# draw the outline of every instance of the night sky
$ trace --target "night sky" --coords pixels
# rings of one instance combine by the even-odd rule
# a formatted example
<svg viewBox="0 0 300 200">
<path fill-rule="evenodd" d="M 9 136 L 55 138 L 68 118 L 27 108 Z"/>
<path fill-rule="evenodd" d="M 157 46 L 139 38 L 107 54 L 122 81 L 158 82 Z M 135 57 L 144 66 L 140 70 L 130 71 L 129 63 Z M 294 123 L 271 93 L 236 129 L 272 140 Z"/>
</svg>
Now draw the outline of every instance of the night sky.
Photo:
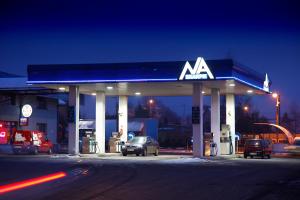
<svg viewBox="0 0 300 200">
<path fill-rule="evenodd" d="M 273 83 L 271 89 L 281 92 L 283 110 L 288 110 L 290 105 L 299 100 L 300 48 L 300 7 L 296 1 L 257 0 L 233 1 L 137 1 L 77 1 L 50 0 L 36 1 L 31 0 L 21 1 L 9 0 L 5 1 L 1 0 L 0 7 L 0 70 L 25 75 L 27 64 L 82 63 L 152 61 L 192 60 L 199 56 L 210 59 L 232 58 L 243 64 L 263 73 L 267 72 Z M 255 109 L 260 109 L 266 116 L 273 117 L 275 102 L 268 96 L 255 98 Z M 184 104 L 181 98 L 167 98 L 162 100 L 173 105 Z M 259 108 L 264 105 L 264 109 Z"/>
</svg>

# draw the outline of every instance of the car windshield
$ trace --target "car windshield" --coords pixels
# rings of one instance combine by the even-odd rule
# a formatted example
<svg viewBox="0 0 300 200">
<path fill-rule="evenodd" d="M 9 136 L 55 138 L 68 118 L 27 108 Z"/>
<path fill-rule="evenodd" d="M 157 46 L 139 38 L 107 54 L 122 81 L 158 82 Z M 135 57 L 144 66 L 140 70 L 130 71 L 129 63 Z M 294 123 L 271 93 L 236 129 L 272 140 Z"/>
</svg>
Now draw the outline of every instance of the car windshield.
<svg viewBox="0 0 300 200">
<path fill-rule="evenodd" d="M 135 137 L 132 139 L 128 141 L 131 143 L 145 143 L 146 141 L 146 137 Z"/>
<path fill-rule="evenodd" d="M 259 140 L 249 140 L 245 142 L 247 143 L 245 144 L 249 145 L 253 145 L 257 146 L 261 145 L 261 141 Z"/>
</svg>

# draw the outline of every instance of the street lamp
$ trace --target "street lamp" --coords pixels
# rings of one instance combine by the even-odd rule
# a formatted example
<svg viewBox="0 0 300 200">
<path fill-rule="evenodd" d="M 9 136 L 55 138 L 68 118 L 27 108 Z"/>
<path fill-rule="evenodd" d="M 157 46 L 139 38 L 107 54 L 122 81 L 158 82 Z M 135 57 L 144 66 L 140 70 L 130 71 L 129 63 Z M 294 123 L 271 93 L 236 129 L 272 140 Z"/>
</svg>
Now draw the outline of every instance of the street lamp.
<svg viewBox="0 0 300 200">
<path fill-rule="evenodd" d="M 148 101 L 149 105 L 149 114 L 151 118 L 153 114 L 152 113 L 152 106 L 154 103 L 154 101 L 155 100 L 151 99 Z"/>
<path fill-rule="evenodd" d="M 249 111 L 249 107 L 248 106 L 244 106 L 243 109 L 246 113 L 247 112 Z"/>
<path fill-rule="evenodd" d="M 280 102 L 281 104 L 280 100 L 280 96 L 279 94 L 275 92 L 276 93 L 272 93 L 272 96 L 275 100 L 276 98 L 276 124 L 279 125 L 280 123 Z"/>
<path fill-rule="evenodd" d="M 275 100 L 276 98 L 276 125 L 279 125 L 280 123 L 280 102 L 281 104 L 280 99 L 280 94 L 279 94 L 275 92 L 271 94 L 273 95 L 272 96 Z M 277 131 L 276 135 L 277 143 L 279 142 L 279 136 Z"/>
</svg>

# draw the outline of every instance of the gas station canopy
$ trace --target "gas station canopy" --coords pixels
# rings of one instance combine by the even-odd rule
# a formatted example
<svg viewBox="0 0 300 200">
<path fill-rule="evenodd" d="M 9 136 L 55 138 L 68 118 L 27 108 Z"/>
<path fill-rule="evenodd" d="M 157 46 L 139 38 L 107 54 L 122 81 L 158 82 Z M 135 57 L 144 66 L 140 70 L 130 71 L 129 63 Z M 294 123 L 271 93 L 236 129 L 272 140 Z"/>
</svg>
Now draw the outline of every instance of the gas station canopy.
<svg viewBox="0 0 300 200">
<path fill-rule="evenodd" d="M 121 63 L 81 64 L 61 64 L 39 65 L 28 65 L 28 84 L 37 84 L 54 89 L 58 89 L 67 85 L 80 85 L 79 91 L 82 93 L 90 94 L 97 91 L 105 91 L 105 95 L 125 95 L 162 96 L 184 96 L 193 94 L 193 83 L 201 81 L 203 85 L 203 95 L 210 95 L 211 88 L 219 88 L 222 95 L 228 93 L 240 95 L 252 93 L 255 94 L 262 94 L 269 93 L 269 80 L 267 75 L 261 74 L 230 59 L 214 60 L 204 60 L 201 56 L 195 61 L 147 62 Z"/>
</svg>

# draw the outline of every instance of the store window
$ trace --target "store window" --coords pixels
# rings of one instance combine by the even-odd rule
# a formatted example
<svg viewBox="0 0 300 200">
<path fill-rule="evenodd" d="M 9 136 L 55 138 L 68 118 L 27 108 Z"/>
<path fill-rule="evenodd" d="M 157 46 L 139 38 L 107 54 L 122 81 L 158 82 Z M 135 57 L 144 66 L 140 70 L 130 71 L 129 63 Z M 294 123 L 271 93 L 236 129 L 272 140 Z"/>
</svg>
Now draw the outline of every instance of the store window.
<svg viewBox="0 0 300 200">
<path fill-rule="evenodd" d="M 45 123 L 37 123 L 36 126 L 37 130 L 38 130 L 45 133 L 46 135 L 47 133 L 47 124 Z"/>
<path fill-rule="evenodd" d="M 85 98 L 84 94 L 80 94 L 80 101 L 79 99 L 80 105 L 84 105 L 85 103 Z"/>
</svg>

